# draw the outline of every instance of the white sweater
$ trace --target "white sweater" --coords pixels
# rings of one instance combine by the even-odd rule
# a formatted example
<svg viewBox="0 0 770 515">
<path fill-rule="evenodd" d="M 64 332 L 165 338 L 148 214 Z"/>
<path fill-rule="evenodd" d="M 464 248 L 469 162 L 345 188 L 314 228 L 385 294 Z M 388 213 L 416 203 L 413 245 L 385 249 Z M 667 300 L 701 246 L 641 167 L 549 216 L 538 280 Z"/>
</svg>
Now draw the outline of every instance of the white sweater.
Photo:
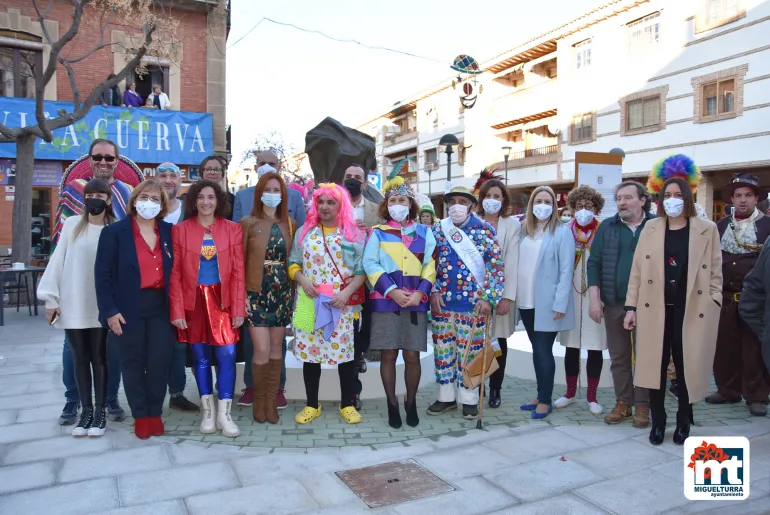
<svg viewBox="0 0 770 515">
<path fill-rule="evenodd" d="M 82 231 L 77 239 L 73 241 L 74 230 L 82 218 L 78 215 L 67 218 L 63 226 L 59 242 L 54 251 L 38 286 L 37 295 L 39 299 L 43 299 L 47 309 L 60 308 L 61 314 L 55 326 L 60 329 L 81 329 L 101 327 L 98 316 L 95 287 L 94 268 L 98 243 L 103 226 L 90 224 Z"/>
</svg>

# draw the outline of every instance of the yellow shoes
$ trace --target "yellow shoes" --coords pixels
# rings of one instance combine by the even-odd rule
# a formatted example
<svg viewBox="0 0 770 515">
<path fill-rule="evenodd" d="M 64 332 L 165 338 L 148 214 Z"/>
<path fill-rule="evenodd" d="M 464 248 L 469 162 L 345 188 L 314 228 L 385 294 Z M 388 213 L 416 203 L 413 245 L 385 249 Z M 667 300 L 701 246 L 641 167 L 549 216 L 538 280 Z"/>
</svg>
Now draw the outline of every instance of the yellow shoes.
<svg viewBox="0 0 770 515">
<path fill-rule="evenodd" d="M 339 412 L 341 417 L 349 424 L 356 424 L 361 422 L 362 418 L 358 411 L 353 406 L 349 406 L 344 408 L 340 408 Z"/>
<path fill-rule="evenodd" d="M 295 417 L 295 422 L 299 424 L 307 424 L 311 422 L 316 418 L 320 416 L 322 411 L 321 408 L 320 402 L 317 409 L 307 406 L 299 413 Z"/>
</svg>

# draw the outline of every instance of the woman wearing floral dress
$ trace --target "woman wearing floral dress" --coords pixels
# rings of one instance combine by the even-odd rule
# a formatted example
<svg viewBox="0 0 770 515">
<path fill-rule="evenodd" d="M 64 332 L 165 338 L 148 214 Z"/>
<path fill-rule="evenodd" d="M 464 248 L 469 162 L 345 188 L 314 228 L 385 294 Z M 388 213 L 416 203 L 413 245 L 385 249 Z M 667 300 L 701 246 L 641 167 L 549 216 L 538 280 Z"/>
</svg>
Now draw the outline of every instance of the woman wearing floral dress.
<svg viewBox="0 0 770 515">
<path fill-rule="evenodd" d="M 361 417 L 353 404 L 357 365 L 354 359 L 354 341 L 353 337 L 354 315 L 361 310 L 360 304 L 364 299 L 363 285 L 366 278 L 362 263 L 366 235 L 357 227 L 349 195 L 345 189 L 336 184 L 324 183 L 314 192 L 305 224 L 296 234 L 290 256 L 289 276 L 302 288 L 298 293 L 294 320 L 295 336 L 292 353 L 303 362 L 303 373 L 308 404 L 295 418 L 296 423 L 307 424 L 322 414 L 318 396 L 322 364 L 338 366 L 341 394 L 340 415 L 348 424 L 360 423 Z"/>
<path fill-rule="evenodd" d="M 292 243 L 292 238 L 298 227 L 288 214 L 287 187 L 279 174 L 269 171 L 260 178 L 254 193 L 254 206 L 250 215 L 240 221 L 243 233 L 243 242 L 246 273 L 247 307 L 247 321 L 254 350 L 251 366 L 254 384 L 253 417 L 256 422 L 276 424 L 280 420 L 275 398 L 279 387 L 283 360 L 282 349 L 286 326 L 290 324 L 293 307 L 292 288 L 288 274 L 288 259 Z"/>
</svg>

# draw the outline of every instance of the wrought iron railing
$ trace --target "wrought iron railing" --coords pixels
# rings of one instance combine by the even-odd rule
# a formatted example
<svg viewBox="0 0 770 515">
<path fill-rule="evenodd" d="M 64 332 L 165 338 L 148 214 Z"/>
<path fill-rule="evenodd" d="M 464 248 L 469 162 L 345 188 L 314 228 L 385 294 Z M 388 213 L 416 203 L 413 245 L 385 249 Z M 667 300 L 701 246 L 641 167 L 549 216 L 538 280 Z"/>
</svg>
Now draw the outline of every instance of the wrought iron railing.
<svg viewBox="0 0 770 515">
<path fill-rule="evenodd" d="M 510 154 L 510 160 L 518 160 L 527 158 L 532 157 L 544 155 L 554 154 L 558 152 L 558 145 L 552 145 L 533 149 L 527 149 L 523 151 L 515 152 Z"/>
</svg>

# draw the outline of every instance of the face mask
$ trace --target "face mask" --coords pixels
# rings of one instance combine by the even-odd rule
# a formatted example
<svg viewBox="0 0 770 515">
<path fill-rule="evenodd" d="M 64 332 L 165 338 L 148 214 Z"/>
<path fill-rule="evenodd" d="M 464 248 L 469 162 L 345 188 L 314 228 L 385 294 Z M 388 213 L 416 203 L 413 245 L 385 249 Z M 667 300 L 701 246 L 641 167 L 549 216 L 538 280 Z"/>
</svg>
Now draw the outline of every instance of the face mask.
<svg viewBox="0 0 770 515">
<path fill-rule="evenodd" d="M 594 219 L 594 214 L 592 211 L 585 209 L 581 209 L 575 213 L 575 217 L 577 222 L 580 226 L 584 227 L 590 224 Z"/>
<path fill-rule="evenodd" d="M 282 199 L 280 194 L 274 193 L 263 193 L 261 200 L 264 205 L 271 208 L 275 208 L 280 204 Z"/>
<path fill-rule="evenodd" d="M 345 187 L 353 198 L 360 196 L 362 188 L 362 183 L 355 179 L 350 179 L 344 180 L 344 185 Z"/>
<path fill-rule="evenodd" d="M 89 214 L 93 216 L 97 216 L 104 212 L 107 206 L 107 202 L 105 200 L 98 198 L 86 198 L 85 201 L 85 206 Z"/>
<path fill-rule="evenodd" d="M 400 223 L 404 221 L 408 217 L 409 213 L 409 206 L 399 205 L 388 206 L 388 211 L 391 218 L 395 221 Z"/>
<path fill-rule="evenodd" d="M 683 199 L 674 198 L 670 198 L 663 201 L 664 209 L 667 216 L 672 217 L 677 217 L 682 214 L 684 205 Z"/>
<path fill-rule="evenodd" d="M 265 164 L 257 169 L 258 175 L 259 179 L 260 178 L 265 174 L 269 172 L 271 172 L 275 173 L 277 170 L 273 167 L 271 165 Z"/>
<path fill-rule="evenodd" d="M 543 221 L 548 219 L 551 215 L 553 211 L 553 207 L 548 204 L 535 204 L 533 207 L 533 213 L 538 220 Z"/>
<path fill-rule="evenodd" d="M 572 219 L 571 217 L 567 216 L 562 216 L 561 218 L 560 216 L 560 221 L 565 224 L 569 223 Z"/>
<path fill-rule="evenodd" d="M 468 215 L 468 206 L 460 205 L 461 204 L 456 204 L 448 208 L 449 216 L 453 223 L 457 224 L 461 223 L 465 221 Z"/>
<path fill-rule="evenodd" d="M 495 214 L 499 212 L 502 206 L 502 202 L 500 200 L 492 199 L 485 199 L 482 203 L 483 208 L 486 213 L 491 214 Z"/>
<path fill-rule="evenodd" d="M 150 220 L 155 219 L 161 210 L 161 204 L 157 204 L 149 200 L 144 201 L 136 201 L 136 210 L 140 216 L 146 220 Z"/>
</svg>

